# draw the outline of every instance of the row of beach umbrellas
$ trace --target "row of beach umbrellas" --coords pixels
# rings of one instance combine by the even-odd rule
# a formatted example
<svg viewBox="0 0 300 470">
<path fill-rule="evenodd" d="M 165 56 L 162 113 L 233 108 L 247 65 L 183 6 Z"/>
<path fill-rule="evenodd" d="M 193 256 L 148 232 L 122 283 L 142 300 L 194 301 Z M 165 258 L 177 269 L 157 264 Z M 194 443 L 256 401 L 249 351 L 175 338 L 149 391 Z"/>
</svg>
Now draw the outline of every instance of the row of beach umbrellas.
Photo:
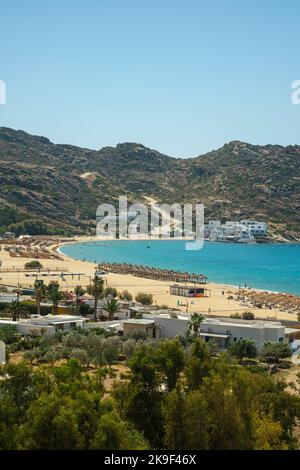
<svg viewBox="0 0 300 470">
<path fill-rule="evenodd" d="M 237 290 L 236 295 L 239 300 L 247 300 L 253 305 L 259 305 L 264 306 L 268 308 L 276 308 L 282 310 L 293 311 L 295 312 L 300 311 L 300 297 L 292 294 L 280 293 L 276 293 L 265 291 L 249 291 L 242 289 L 238 291 Z"/>
<path fill-rule="evenodd" d="M 173 270 L 157 268 L 149 266 L 145 266 L 133 264 L 125 263 L 102 263 L 98 265 L 98 269 L 114 273 L 125 274 L 131 274 L 136 276 L 154 279 L 167 280 L 181 282 L 199 282 L 204 283 L 207 281 L 207 277 L 202 274 L 183 272 Z"/>
</svg>

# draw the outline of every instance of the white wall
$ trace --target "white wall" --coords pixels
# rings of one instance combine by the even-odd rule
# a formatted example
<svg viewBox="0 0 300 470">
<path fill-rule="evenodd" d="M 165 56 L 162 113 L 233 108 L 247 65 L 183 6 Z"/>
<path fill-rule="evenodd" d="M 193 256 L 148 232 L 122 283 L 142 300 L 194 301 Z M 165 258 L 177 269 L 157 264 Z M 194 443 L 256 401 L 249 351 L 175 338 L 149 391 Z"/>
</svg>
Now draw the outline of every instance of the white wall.
<svg viewBox="0 0 300 470">
<path fill-rule="evenodd" d="M 167 338 L 174 337 L 178 335 L 184 335 L 188 330 L 188 319 L 178 319 L 156 316 L 154 318 L 155 323 L 155 327 L 159 330 L 159 337 L 163 338 Z"/>
<path fill-rule="evenodd" d="M 223 323 L 218 321 L 214 322 L 212 318 L 207 321 L 204 321 L 201 325 L 201 332 L 210 332 L 220 334 L 230 334 L 229 343 L 234 342 L 234 337 L 237 341 L 241 339 L 253 339 L 258 348 L 262 346 L 264 342 L 269 341 L 275 342 L 279 341 L 279 338 L 284 338 L 285 334 L 285 327 L 279 324 L 275 325 L 270 324 L 267 323 L 262 327 L 254 322 L 252 324 L 248 323 L 243 324 L 238 320 L 229 324 Z"/>
<path fill-rule="evenodd" d="M 50 336 L 55 334 L 56 330 L 54 326 L 44 326 L 34 325 L 29 323 L 27 324 L 23 323 L 25 324 L 20 323 L 22 324 L 18 324 L 16 328 L 18 333 L 25 335 L 38 336 L 42 334 L 42 333 L 46 335 L 46 336 Z"/>
<path fill-rule="evenodd" d="M 285 337 L 285 329 L 284 325 L 267 323 L 262 327 L 258 324 L 248 322 L 243 325 L 239 319 L 229 324 L 218 322 L 218 320 L 209 319 L 201 324 L 201 333 L 230 334 L 229 341 L 230 343 L 234 342 L 235 337 L 237 342 L 239 339 L 253 339 L 257 347 L 261 347 L 265 341 L 276 342 Z M 178 335 L 185 335 L 189 327 L 188 322 L 188 318 L 184 319 L 177 319 L 158 316 L 154 316 L 155 326 L 158 330 L 157 337 L 166 338 L 174 337 Z"/>
</svg>

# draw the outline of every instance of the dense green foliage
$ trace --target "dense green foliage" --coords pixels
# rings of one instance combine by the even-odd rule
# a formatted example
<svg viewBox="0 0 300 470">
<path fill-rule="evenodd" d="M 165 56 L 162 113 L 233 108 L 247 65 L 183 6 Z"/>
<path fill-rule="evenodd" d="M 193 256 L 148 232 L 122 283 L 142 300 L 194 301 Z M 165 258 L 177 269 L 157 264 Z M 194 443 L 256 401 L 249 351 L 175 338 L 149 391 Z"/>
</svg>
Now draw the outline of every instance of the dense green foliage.
<svg viewBox="0 0 300 470">
<path fill-rule="evenodd" d="M 234 356 L 238 358 L 242 361 L 243 358 L 255 358 L 257 355 L 257 349 L 253 340 L 242 339 L 238 341 L 231 344 L 229 348 L 229 352 Z"/>
<path fill-rule="evenodd" d="M 12 325 L 5 325 L 0 328 L 0 340 L 5 342 L 4 343 L 7 345 L 13 344 L 13 343 L 17 342 L 18 338 L 18 335 L 16 331 L 16 327 Z"/>
<path fill-rule="evenodd" d="M 109 298 L 103 303 L 102 307 L 108 314 L 108 318 L 110 321 L 114 319 L 114 315 L 118 313 L 120 310 L 121 306 L 117 299 L 113 298 Z"/>
<path fill-rule="evenodd" d="M 30 367 L 22 364 L 17 366 L 9 364 L 3 371 L 8 377 L 0 382 L 0 449 L 132 449 L 145 449 L 148 445 L 142 435 L 128 422 L 122 419 L 116 411 L 113 402 L 109 400 L 103 400 L 104 389 L 103 384 L 103 375 L 100 369 L 93 377 L 82 374 L 82 368 L 77 360 L 72 359 L 65 365 L 57 367 L 40 369 L 36 372 Z"/>
<path fill-rule="evenodd" d="M 128 290 L 124 290 L 118 294 L 120 300 L 128 301 L 132 301 L 133 299 L 132 293 L 131 295 Z"/>
<path fill-rule="evenodd" d="M 143 305 L 152 305 L 153 301 L 153 295 L 151 294 L 140 292 L 135 296 L 135 300 Z"/>
<path fill-rule="evenodd" d="M 263 348 L 261 349 L 260 354 L 261 359 L 266 361 L 267 362 L 273 362 L 277 363 L 281 359 L 283 359 L 291 356 L 292 353 L 287 342 L 283 341 L 284 342 L 273 343 L 269 342 L 264 344 Z"/>
<path fill-rule="evenodd" d="M 118 294 L 117 289 L 113 287 L 107 287 L 104 292 L 104 293 L 107 298 L 109 296 L 115 298 L 119 295 Z"/>
<path fill-rule="evenodd" d="M 39 268 L 39 269 L 43 268 L 43 267 L 42 263 L 37 260 L 35 260 L 25 263 L 25 269 L 35 268 Z"/>
<path fill-rule="evenodd" d="M 58 281 L 51 281 L 47 286 L 45 292 L 44 297 L 52 303 L 52 312 L 55 316 L 58 312 L 58 307 L 60 302 L 64 300 L 65 300 L 66 296 L 64 292 L 60 290 L 60 286 Z"/>
<path fill-rule="evenodd" d="M 219 359 L 212 359 L 205 344 L 197 338 L 185 352 L 179 341 L 175 339 L 160 343 L 137 346 L 129 362 L 132 373 L 131 383 L 117 385 L 114 392 L 122 418 L 132 422 L 145 436 L 152 447 L 174 449 L 283 449 L 298 447 L 293 436 L 293 429 L 300 414 L 300 398 L 286 393 L 284 383 L 277 383 L 269 376 L 259 373 L 253 373 L 235 364 L 227 354 L 222 354 Z"/>
<path fill-rule="evenodd" d="M 155 340 L 138 334 L 124 338 L 100 328 L 86 329 L 75 329 L 69 332 L 61 332 L 52 337 L 21 338 L 12 327 L 0 328 L 0 339 L 6 340 L 8 353 L 21 350 L 25 362 L 18 365 L 9 364 L 1 369 L 0 386 L 0 449 L 180 449 L 185 450 L 200 449 L 290 449 L 299 448 L 294 429 L 300 417 L 300 394 L 295 388 L 293 396 L 286 391 L 286 385 L 266 373 L 267 369 L 258 363 L 253 367 L 241 365 L 239 360 L 256 355 L 252 341 L 237 342 L 230 350 L 230 354 L 224 352 L 213 356 L 207 344 L 195 334 L 166 340 Z M 106 389 L 105 377 L 116 378 L 115 363 L 125 359 L 129 368 L 115 383 L 112 390 Z M 280 357 L 287 357 L 286 343 L 271 346 L 280 351 Z M 271 348 L 269 343 L 262 348 L 261 354 Z"/>
<path fill-rule="evenodd" d="M 102 297 L 104 289 L 104 281 L 101 277 L 95 276 L 91 283 L 87 288 L 87 292 L 88 294 L 93 296 L 94 298 L 94 318 L 96 321 L 97 317 L 98 302 L 101 297 Z"/>
</svg>

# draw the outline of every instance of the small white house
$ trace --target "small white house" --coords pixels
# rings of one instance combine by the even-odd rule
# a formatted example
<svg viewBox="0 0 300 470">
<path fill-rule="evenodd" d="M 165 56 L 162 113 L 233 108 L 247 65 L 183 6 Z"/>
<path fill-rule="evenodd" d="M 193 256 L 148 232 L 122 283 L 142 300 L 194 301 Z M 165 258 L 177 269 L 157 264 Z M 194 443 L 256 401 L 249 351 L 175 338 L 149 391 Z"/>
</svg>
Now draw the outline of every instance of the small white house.
<svg viewBox="0 0 300 470">
<path fill-rule="evenodd" d="M 5 292 L 0 294 L 0 303 L 11 303 L 18 300 L 18 295 L 17 293 L 9 292 Z"/>
<path fill-rule="evenodd" d="M 281 322 L 275 321 L 251 320 L 245 320 L 222 317 L 219 318 L 207 318 L 201 323 L 200 336 L 207 342 L 211 340 L 216 340 L 221 348 L 227 348 L 230 344 L 243 339 L 249 339 L 253 340 L 259 349 L 265 342 L 279 342 L 287 338 L 296 331 L 285 327 Z M 177 320 L 166 315 L 154 316 L 156 336 L 162 338 L 168 338 L 180 335 L 185 335 L 189 328 L 189 317 L 184 315 L 178 315 Z"/>
<path fill-rule="evenodd" d="M 268 227 L 266 222 L 262 222 L 250 220 L 242 220 L 240 224 L 248 228 L 250 232 L 253 236 L 265 236 L 267 232 Z"/>
<path fill-rule="evenodd" d="M 24 235 L 20 235 L 18 239 L 18 240 L 23 241 L 29 240 L 33 237 L 32 236 L 25 234 Z"/>
<path fill-rule="evenodd" d="M 50 314 L 45 316 L 37 315 L 33 315 L 28 319 L 21 319 L 18 321 L 14 321 L 7 319 L 0 319 L 0 327 L 10 325 L 15 326 L 17 332 L 23 335 L 34 336 L 38 336 L 44 334 L 48 336 L 54 335 L 58 331 L 66 331 L 76 327 L 82 328 L 84 324 L 85 320 L 82 316 L 64 315 L 58 315 L 54 316 Z"/>
<path fill-rule="evenodd" d="M 208 227 L 211 229 L 216 228 L 220 228 L 221 226 L 221 221 L 219 220 L 210 220 L 212 221 L 208 221 Z"/>
<path fill-rule="evenodd" d="M 2 236 L 2 238 L 7 239 L 14 239 L 16 236 L 16 234 L 12 232 L 5 232 Z"/>
</svg>

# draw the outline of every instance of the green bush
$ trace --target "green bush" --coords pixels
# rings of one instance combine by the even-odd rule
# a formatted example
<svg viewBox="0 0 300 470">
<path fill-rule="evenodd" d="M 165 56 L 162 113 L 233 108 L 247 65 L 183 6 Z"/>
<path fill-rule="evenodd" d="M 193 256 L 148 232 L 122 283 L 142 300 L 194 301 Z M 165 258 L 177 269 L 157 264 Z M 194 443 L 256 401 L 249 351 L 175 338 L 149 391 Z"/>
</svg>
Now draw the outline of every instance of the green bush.
<svg viewBox="0 0 300 470">
<path fill-rule="evenodd" d="M 0 302 L 0 311 L 5 311 L 10 309 L 10 303 L 6 302 Z"/>
<path fill-rule="evenodd" d="M 114 298 L 116 298 L 118 294 L 117 289 L 113 287 L 107 287 L 104 292 L 106 297 L 108 297 L 108 295 L 110 295 Z"/>
<path fill-rule="evenodd" d="M 133 296 L 130 294 L 128 290 L 123 290 L 123 291 L 119 293 L 119 299 L 122 300 L 127 301 L 131 301 L 133 300 Z"/>
<path fill-rule="evenodd" d="M 291 357 L 292 353 L 288 343 L 284 341 L 276 343 L 274 342 L 266 342 L 262 347 L 260 353 L 260 359 L 269 363 L 278 363 L 280 359 L 285 359 L 289 357 Z"/>
<path fill-rule="evenodd" d="M 153 295 L 151 294 L 139 292 L 136 296 L 135 299 L 135 300 L 143 305 L 152 305 L 153 301 Z"/>
<path fill-rule="evenodd" d="M 245 320 L 251 320 L 255 319 L 255 315 L 252 313 L 254 312 L 246 311 L 242 313 L 242 318 Z"/>
<path fill-rule="evenodd" d="M 32 315 L 37 314 L 37 306 L 35 302 L 33 301 L 23 301 L 21 302 L 20 303 L 20 307 L 21 306 L 28 311 L 29 314 Z M 47 305 L 41 305 L 40 309 L 41 315 L 46 315 L 52 313 L 52 307 Z"/>
<path fill-rule="evenodd" d="M 253 373 L 268 374 L 268 367 L 261 365 L 257 364 L 255 365 L 249 365 L 245 366 L 247 370 L 248 370 Z"/>
<path fill-rule="evenodd" d="M 79 314 L 84 317 L 93 313 L 93 308 L 89 305 L 85 303 L 83 303 L 79 305 Z"/>
<path fill-rule="evenodd" d="M 35 268 L 39 269 L 43 268 L 43 266 L 39 261 L 35 260 L 28 262 L 25 264 L 25 269 Z"/>
<path fill-rule="evenodd" d="M 145 341 L 149 340 L 149 335 L 146 331 L 142 331 L 143 330 L 139 331 L 135 331 L 131 333 L 131 334 L 126 337 L 131 338 L 137 341 Z"/>
<path fill-rule="evenodd" d="M 16 331 L 16 327 L 12 325 L 7 325 L 0 327 L 0 340 L 4 342 L 5 344 L 9 345 L 17 342 L 20 337 L 20 336 Z"/>
</svg>

